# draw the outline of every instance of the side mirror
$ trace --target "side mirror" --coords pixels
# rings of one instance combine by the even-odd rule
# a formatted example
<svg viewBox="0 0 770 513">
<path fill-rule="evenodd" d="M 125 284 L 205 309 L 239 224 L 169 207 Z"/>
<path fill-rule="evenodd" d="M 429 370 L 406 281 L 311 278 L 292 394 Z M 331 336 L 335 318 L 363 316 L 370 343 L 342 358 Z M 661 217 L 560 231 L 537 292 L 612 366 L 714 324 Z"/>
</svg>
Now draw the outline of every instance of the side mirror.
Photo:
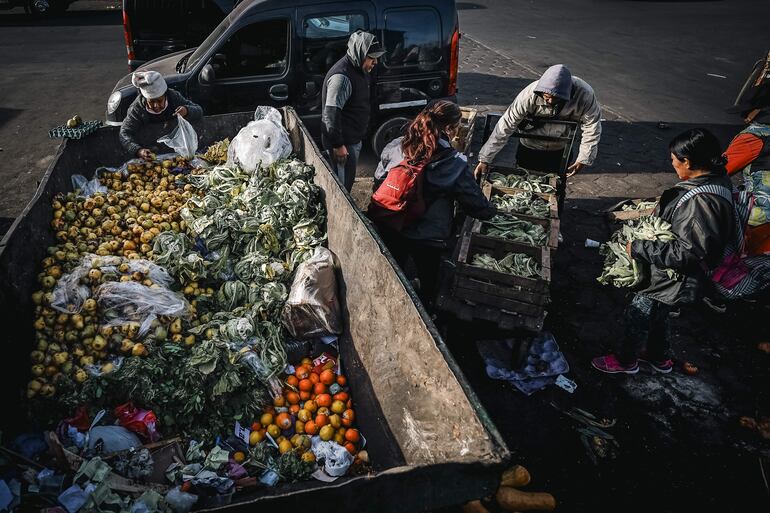
<svg viewBox="0 0 770 513">
<path fill-rule="evenodd" d="M 210 64 L 206 64 L 201 70 L 199 77 L 199 83 L 206 85 L 213 83 L 215 79 L 215 74 L 214 67 Z"/>
</svg>

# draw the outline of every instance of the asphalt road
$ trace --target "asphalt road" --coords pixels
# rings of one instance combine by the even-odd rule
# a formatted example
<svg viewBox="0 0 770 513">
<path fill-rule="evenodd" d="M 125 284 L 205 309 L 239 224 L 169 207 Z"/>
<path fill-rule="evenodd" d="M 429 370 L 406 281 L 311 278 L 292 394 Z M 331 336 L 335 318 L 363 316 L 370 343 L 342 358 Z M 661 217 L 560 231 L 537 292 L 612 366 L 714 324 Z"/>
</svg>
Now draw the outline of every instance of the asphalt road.
<svg viewBox="0 0 770 513">
<path fill-rule="evenodd" d="M 466 35 L 517 62 L 534 78 L 551 64 L 562 63 L 593 86 L 601 103 L 623 118 L 635 121 L 664 121 L 682 123 L 736 123 L 736 117 L 723 111 L 731 104 L 753 64 L 770 50 L 770 38 L 767 34 L 767 21 L 770 17 L 770 2 L 753 0 L 678 1 L 614 0 L 479 0 L 470 2 L 458 2 L 461 29 Z"/>
</svg>

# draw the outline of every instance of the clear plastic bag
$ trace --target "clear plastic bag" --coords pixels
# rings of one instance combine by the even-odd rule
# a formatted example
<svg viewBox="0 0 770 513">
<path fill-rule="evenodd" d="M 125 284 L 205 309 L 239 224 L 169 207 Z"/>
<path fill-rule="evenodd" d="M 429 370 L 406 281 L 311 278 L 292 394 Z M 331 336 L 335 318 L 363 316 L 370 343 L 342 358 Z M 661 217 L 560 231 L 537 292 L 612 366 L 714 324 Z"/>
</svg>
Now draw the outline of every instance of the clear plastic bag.
<svg viewBox="0 0 770 513">
<path fill-rule="evenodd" d="M 329 249 L 320 246 L 315 248 L 313 255 L 298 267 L 288 298 L 282 312 L 282 320 L 284 325 L 293 337 L 297 339 L 306 339 L 331 334 L 340 334 L 342 330 L 340 307 L 337 296 L 337 288 L 335 268 L 335 256 Z"/>
<path fill-rule="evenodd" d="M 134 260 L 116 256 L 99 256 L 91 254 L 84 256 L 81 264 L 69 273 L 60 278 L 53 292 L 52 308 L 61 312 L 73 314 L 81 312 L 84 302 L 91 297 L 91 289 L 81 281 L 93 270 L 98 270 L 100 275 L 111 274 L 129 274 L 140 272 L 155 283 L 167 289 L 174 282 L 166 270 L 154 263 L 147 260 L 139 259 Z M 127 266 L 125 271 L 121 273 L 120 269 L 123 265 Z"/>
<path fill-rule="evenodd" d="M 165 316 L 177 318 L 187 318 L 191 312 L 189 304 L 182 295 L 163 287 L 149 287 L 137 282 L 129 281 L 127 282 L 108 282 L 101 285 L 96 292 L 96 298 L 106 321 L 104 325 L 109 326 L 117 326 L 135 323 L 139 323 L 138 338 L 143 337 L 149 330 L 153 322 L 160 316 Z"/>
<path fill-rule="evenodd" d="M 177 114 L 178 126 L 170 133 L 160 138 L 157 142 L 166 145 L 171 148 L 182 157 L 189 160 L 194 157 L 198 147 L 198 137 L 192 125 L 180 115 Z"/>
<path fill-rule="evenodd" d="M 268 166 L 279 160 L 286 158 L 292 153 L 292 147 L 288 132 L 283 126 L 280 112 L 271 107 L 260 106 L 255 113 L 255 120 L 243 127 L 229 145 L 227 167 L 238 166 L 249 173 L 253 172 L 260 166 Z"/>
<path fill-rule="evenodd" d="M 94 177 L 89 181 L 85 176 L 77 174 L 72 176 L 71 179 L 73 189 L 80 190 L 78 196 L 83 197 L 89 197 L 97 193 L 107 194 L 108 188 L 100 183 L 98 176 L 98 170 L 94 173 Z"/>
</svg>

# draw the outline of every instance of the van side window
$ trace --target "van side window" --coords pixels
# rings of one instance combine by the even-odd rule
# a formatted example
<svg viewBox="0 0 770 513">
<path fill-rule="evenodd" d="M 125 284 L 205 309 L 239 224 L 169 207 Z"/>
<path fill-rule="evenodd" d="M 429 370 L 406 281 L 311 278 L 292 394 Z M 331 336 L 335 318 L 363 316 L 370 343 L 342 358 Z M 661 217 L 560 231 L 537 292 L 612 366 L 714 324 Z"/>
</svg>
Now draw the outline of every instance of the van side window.
<svg viewBox="0 0 770 513">
<path fill-rule="evenodd" d="M 425 8 L 415 8 L 413 9 L 391 9 L 385 11 L 385 22 L 383 42 L 386 52 L 383 58 L 384 65 L 390 68 L 399 67 L 421 67 L 431 66 L 441 61 L 441 27 L 438 14 L 433 9 Z"/>
<path fill-rule="evenodd" d="M 346 52 L 349 35 L 359 29 L 367 30 L 367 21 L 364 14 L 338 14 L 329 16 L 316 16 L 308 17 L 303 20 L 303 58 L 305 69 L 308 73 L 324 75 L 336 61 L 340 59 Z"/>
<path fill-rule="evenodd" d="M 259 22 L 241 28 L 218 50 L 211 63 L 214 67 L 216 80 L 239 77 L 282 75 L 287 70 L 289 43 L 289 22 L 285 19 L 272 20 Z"/>
</svg>

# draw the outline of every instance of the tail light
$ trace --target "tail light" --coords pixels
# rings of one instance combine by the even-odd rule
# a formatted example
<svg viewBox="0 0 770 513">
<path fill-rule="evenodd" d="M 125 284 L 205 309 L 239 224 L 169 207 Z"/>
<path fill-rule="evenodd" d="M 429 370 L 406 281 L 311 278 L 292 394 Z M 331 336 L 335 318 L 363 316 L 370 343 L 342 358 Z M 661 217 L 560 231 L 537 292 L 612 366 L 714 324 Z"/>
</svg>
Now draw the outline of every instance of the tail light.
<svg viewBox="0 0 770 513">
<path fill-rule="evenodd" d="M 124 7 L 123 13 L 123 17 L 124 35 L 127 53 L 128 58 L 129 62 L 135 60 L 135 57 L 133 45 L 133 39 L 132 35 L 130 22 L 128 14 Z"/>
<path fill-rule="evenodd" d="M 458 66 L 459 68 L 459 44 L 460 36 L 459 27 L 455 29 L 452 38 L 450 51 L 448 95 L 451 96 L 457 94 Z"/>
</svg>

